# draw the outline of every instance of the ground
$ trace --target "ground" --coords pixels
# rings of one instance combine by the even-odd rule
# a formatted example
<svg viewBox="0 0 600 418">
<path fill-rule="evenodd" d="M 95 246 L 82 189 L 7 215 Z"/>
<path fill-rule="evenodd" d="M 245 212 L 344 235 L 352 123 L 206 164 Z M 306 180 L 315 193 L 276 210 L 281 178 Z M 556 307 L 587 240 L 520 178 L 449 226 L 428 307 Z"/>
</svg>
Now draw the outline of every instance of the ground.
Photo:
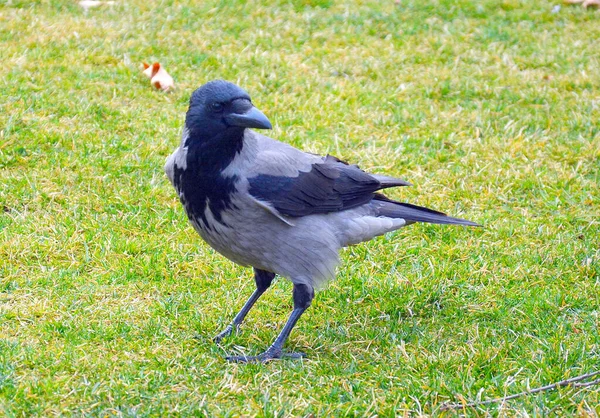
<svg viewBox="0 0 600 418">
<path fill-rule="evenodd" d="M 0 0 L 0 341 L 0 416 L 88 415 L 93 416 L 350 416 L 439 415 L 444 402 L 495 398 L 600 369 L 600 225 L 600 12 L 543 1 L 318 1 L 124 1 L 85 10 L 72 0 Z M 415 186 L 388 192 L 393 197 L 482 223 L 483 229 L 419 224 L 344 251 L 337 279 L 321 291 L 292 334 L 287 347 L 308 353 L 307 359 L 258 365 L 228 364 L 222 357 L 232 353 L 257 353 L 269 345 L 291 309 L 291 285 L 280 279 L 250 314 L 240 333 L 218 346 L 210 340 L 230 320 L 254 288 L 250 270 L 233 265 L 204 244 L 190 226 L 162 169 L 166 156 L 177 146 L 189 95 L 199 84 L 220 77 L 242 85 L 275 126 L 271 136 L 311 152 L 330 153 L 368 170 L 403 177 Z M 569 387 L 469 410 L 469 415 L 599 415 L 600 386 L 584 388 Z M 175 79 L 177 89 L 169 94 L 154 90 L 140 70 L 141 61 L 159 61 Z"/>
</svg>

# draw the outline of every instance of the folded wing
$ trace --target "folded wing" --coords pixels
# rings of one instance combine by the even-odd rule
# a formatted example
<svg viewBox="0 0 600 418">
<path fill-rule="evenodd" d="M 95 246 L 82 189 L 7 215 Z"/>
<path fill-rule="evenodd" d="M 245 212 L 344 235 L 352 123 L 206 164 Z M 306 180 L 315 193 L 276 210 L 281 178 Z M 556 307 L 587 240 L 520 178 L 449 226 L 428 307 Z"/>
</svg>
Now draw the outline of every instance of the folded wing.
<svg viewBox="0 0 600 418">
<path fill-rule="evenodd" d="M 347 210 L 370 202 L 375 196 L 375 192 L 384 188 L 410 185 L 401 179 L 368 174 L 354 165 L 349 165 L 334 157 L 328 156 L 320 161 L 312 164 L 309 171 L 300 171 L 296 177 L 279 176 L 260 174 L 248 179 L 249 183 L 249 192 L 254 198 L 268 203 L 280 213 L 287 216 L 296 217 Z"/>
</svg>

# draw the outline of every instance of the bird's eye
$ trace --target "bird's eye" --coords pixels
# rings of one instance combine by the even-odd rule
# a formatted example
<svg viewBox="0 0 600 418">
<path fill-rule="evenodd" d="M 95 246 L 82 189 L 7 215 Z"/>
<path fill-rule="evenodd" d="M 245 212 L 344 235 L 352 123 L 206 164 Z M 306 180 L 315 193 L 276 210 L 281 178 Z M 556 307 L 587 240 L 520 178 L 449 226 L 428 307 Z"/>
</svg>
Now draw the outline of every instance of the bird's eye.
<svg viewBox="0 0 600 418">
<path fill-rule="evenodd" d="M 211 110 L 216 113 L 220 112 L 223 110 L 224 106 L 222 103 L 219 102 L 215 102 L 211 104 Z"/>
</svg>

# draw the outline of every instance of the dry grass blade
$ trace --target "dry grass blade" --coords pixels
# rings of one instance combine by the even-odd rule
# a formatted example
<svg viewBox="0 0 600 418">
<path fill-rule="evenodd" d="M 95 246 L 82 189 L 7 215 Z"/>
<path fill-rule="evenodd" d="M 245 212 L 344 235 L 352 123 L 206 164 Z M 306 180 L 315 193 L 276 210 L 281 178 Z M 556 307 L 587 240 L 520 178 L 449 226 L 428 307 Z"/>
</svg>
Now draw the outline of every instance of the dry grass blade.
<svg viewBox="0 0 600 418">
<path fill-rule="evenodd" d="M 583 7 L 586 8 L 592 8 L 596 9 L 600 8 L 600 0 L 585 0 L 583 3 Z"/>
</svg>

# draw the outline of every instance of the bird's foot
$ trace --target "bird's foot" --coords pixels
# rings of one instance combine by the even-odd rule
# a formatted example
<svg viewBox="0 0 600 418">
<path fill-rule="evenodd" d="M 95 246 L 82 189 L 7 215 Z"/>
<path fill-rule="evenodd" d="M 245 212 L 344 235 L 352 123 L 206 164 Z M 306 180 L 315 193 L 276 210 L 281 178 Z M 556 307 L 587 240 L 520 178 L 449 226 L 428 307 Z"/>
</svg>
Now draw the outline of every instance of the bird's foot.
<svg viewBox="0 0 600 418">
<path fill-rule="evenodd" d="M 213 341 L 218 344 L 219 343 L 226 337 L 228 337 L 232 332 L 234 328 L 232 324 L 229 324 L 225 329 L 213 338 Z M 237 332 L 237 328 L 236 326 L 236 330 Z"/>
<path fill-rule="evenodd" d="M 305 353 L 297 352 L 292 352 L 288 353 L 284 352 L 280 349 L 274 349 L 271 347 L 264 352 L 256 356 L 227 356 L 226 359 L 227 361 L 240 363 L 266 363 L 278 359 L 300 359 L 306 357 Z"/>
</svg>

